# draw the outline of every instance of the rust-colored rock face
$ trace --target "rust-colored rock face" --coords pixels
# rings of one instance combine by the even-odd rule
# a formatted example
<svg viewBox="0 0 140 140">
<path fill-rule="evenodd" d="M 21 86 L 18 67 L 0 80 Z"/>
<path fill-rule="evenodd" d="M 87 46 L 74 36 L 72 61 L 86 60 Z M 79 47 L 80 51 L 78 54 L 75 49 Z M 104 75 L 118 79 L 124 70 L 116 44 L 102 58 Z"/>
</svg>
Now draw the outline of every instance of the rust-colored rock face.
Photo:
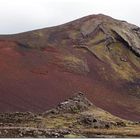
<svg viewBox="0 0 140 140">
<path fill-rule="evenodd" d="M 140 120 L 140 28 L 136 26 L 123 21 L 116 20 L 110 17 L 102 15 L 94 15 L 85 17 L 69 23 L 60 26 L 38 30 L 9 36 L 0 36 L 0 112 L 23 111 L 27 111 L 42 112 L 47 110 L 69 97 L 74 93 L 80 91 L 86 93 L 86 96 L 96 105 L 116 115 L 126 119 L 135 120 Z"/>
</svg>

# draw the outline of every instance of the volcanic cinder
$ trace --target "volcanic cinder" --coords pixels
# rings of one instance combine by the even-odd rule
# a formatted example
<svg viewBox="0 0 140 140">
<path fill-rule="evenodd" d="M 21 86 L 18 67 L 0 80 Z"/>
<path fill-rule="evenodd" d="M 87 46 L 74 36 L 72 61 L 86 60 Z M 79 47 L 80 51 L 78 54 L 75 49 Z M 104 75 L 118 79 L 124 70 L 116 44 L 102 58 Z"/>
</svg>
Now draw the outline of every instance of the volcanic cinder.
<svg viewBox="0 0 140 140">
<path fill-rule="evenodd" d="M 80 91 L 86 93 L 86 97 L 97 106 L 108 111 L 113 114 L 123 118 L 136 121 L 140 120 L 140 28 L 132 24 L 130 24 L 124 21 L 117 20 L 101 14 L 99 15 L 91 15 L 59 26 L 48 28 L 12 35 L 1 35 L 0 38 L 0 112 L 30 111 L 35 112 L 43 112 L 53 107 L 73 94 Z"/>
</svg>

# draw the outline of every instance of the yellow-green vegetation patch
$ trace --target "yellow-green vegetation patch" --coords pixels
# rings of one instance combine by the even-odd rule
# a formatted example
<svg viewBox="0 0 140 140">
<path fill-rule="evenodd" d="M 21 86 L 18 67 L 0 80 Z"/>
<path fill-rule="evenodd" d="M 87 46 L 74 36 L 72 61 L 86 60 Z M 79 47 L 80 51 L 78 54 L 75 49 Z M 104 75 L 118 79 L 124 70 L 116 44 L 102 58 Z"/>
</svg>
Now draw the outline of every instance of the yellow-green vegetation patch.
<svg viewBox="0 0 140 140">
<path fill-rule="evenodd" d="M 114 43 L 111 51 L 109 54 L 110 58 L 110 63 L 113 68 L 116 72 L 117 73 L 119 74 L 121 78 L 132 81 L 133 79 L 134 78 L 138 76 L 138 74 L 134 68 L 131 63 L 134 63 L 132 64 L 137 63 L 137 64 L 139 63 L 136 58 L 135 54 L 134 54 L 127 48 L 122 45 L 123 44 L 118 43 Z M 133 56 L 133 59 L 131 59 L 131 62 L 128 60 L 130 55 L 130 53 L 132 58 Z"/>
<path fill-rule="evenodd" d="M 63 138 L 87 138 L 85 136 L 76 134 L 68 134 L 63 136 L 65 137 Z"/>
<path fill-rule="evenodd" d="M 79 59 L 78 57 L 74 56 L 70 55 L 72 56 L 66 56 L 64 57 L 64 61 L 67 61 L 72 63 L 77 64 L 83 63 L 83 60 Z"/>
<path fill-rule="evenodd" d="M 122 121 L 126 123 L 127 125 L 130 121 L 125 120 L 115 116 L 106 111 L 101 109 L 97 107 L 90 107 L 89 110 L 82 112 L 81 114 L 89 116 L 87 115 L 91 115 L 94 116 L 94 117 L 99 119 L 100 120 L 110 122 L 110 121 L 113 122 L 117 122 Z"/>
<path fill-rule="evenodd" d="M 43 122 L 42 120 L 42 125 L 46 128 L 67 128 L 74 123 L 76 123 L 77 119 L 76 121 L 76 115 L 69 114 L 65 114 L 65 116 L 61 115 L 57 115 L 44 117 Z"/>
<path fill-rule="evenodd" d="M 80 32 L 78 31 L 71 31 L 68 33 L 70 38 L 73 39 L 77 39 L 78 35 L 79 37 Z"/>
<path fill-rule="evenodd" d="M 35 49 L 39 49 L 40 51 L 40 47 L 33 43 L 29 42 L 26 44 L 30 47 L 29 48 Z"/>
<path fill-rule="evenodd" d="M 96 57 L 103 61 L 104 61 L 105 49 L 105 48 L 104 44 L 100 44 L 98 45 L 94 45 L 87 48 L 90 50 L 95 56 L 96 54 Z"/>
<path fill-rule="evenodd" d="M 136 72 L 135 71 L 131 66 L 129 63 L 125 63 L 124 65 L 119 65 L 112 63 L 111 64 L 112 68 L 117 72 L 115 73 L 118 73 L 120 78 L 132 81 L 134 76 L 136 76 Z"/>
<path fill-rule="evenodd" d="M 128 51 L 128 56 L 131 61 L 136 67 L 140 68 L 140 58 L 138 56 L 134 55 L 134 54 L 132 51 Z"/>
<path fill-rule="evenodd" d="M 67 40 L 63 40 L 59 45 L 62 47 L 67 47 Z"/>
<path fill-rule="evenodd" d="M 87 53 L 87 50 L 83 48 L 78 47 L 80 48 L 76 47 L 78 48 L 76 48 L 74 45 L 75 49 L 74 47 L 75 51 L 83 53 Z"/>
<path fill-rule="evenodd" d="M 73 55 L 67 55 L 69 56 L 64 56 L 60 59 L 62 59 L 62 65 L 64 65 L 64 68 L 69 71 L 71 72 L 82 73 L 88 73 L 89 72 L 89 68 L 87 63 L 86 60 L 81 59 L 83 58 L 79 58 Z"/>
<path fill-rule="evenodd" d="M 39 32 L 34 32 L 34 36 L 35 35 L 39 37 L 42 37 L 43 35 L 44 34 L 40 31 L 41 32 L 37 31 Z"/>
<path fill-rule="evenodd" d="M 105 39 L 105 34 L 103 34 L 100 30 L 93 38 L 92 40 L 90 37 L 88 44 L 88 45 L 92 45 L 97 42 L 102 40 Z"/>
<path fill-rule="evenodd" d="M 120 43 L 113 43 L 113 44 L 107 47 L 103 44 L 101 44 L 91 47 L 90 50 L 95 53 L 97 57 L 105 62 L 108 62 L 114 70 L 118 75 L 119 78 L 124 79 L 131 81 L 133 80 L 133 78 L 140 76 L 136 71 L 132 65 L 131 63 L 132 63 L 138 67 L 140 67 L 140 62 L 138 60 L 137 56 L 127 48 Z M 132 57 L 131 62 L 126 59 L 130 57 Z"/>
</svg>

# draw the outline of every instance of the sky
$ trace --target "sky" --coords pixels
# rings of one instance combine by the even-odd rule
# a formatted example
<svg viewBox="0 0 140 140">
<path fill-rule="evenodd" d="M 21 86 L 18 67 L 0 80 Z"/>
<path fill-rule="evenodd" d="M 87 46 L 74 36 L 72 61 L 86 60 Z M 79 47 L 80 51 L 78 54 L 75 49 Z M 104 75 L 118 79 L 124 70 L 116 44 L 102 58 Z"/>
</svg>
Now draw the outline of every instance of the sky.
<svg viewBox="0 0 140 140">
<path fill-rule="evenodd" d="M 112 17 L 117 19 L 124 20 L 125 20 L 138 26 L 140 26 L 140 0 L 0 0 L 0 34 L 13 34 L 32 30 L 59 25 L 85 16 L 93 14 L 97 14 L 101 13 Z"/>
</svg>

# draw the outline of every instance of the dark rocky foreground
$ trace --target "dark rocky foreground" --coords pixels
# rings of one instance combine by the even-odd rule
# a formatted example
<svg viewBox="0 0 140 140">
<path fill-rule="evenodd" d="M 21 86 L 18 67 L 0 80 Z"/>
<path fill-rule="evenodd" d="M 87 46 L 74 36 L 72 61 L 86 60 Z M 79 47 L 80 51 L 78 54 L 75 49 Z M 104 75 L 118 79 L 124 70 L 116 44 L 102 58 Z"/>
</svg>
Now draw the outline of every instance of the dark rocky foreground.
<svg viewBox="0 0 140 140">
<path fill-rule="evenodd" d="M 59 104 L 59 105 L 52 109 L 43 113 L 39 114 L 28 112 L 3 113 L 0 114 L 0 137 L 3 138 L 21 138 L 25 137 L 36 138 L 70 138 L 99 137 L 105 137 L 109 138 L 118 137 L 139 137 L 140 135 L 139 131 L 140 126 L 139 122 L 133 122 L 121 119 L 121 118 L 116 117 L 105 111 L 97 107 L 87 99 L 83 93 L 79 92 L 79 93 L 74 95 L 70 98 Z"/>
</svg>

